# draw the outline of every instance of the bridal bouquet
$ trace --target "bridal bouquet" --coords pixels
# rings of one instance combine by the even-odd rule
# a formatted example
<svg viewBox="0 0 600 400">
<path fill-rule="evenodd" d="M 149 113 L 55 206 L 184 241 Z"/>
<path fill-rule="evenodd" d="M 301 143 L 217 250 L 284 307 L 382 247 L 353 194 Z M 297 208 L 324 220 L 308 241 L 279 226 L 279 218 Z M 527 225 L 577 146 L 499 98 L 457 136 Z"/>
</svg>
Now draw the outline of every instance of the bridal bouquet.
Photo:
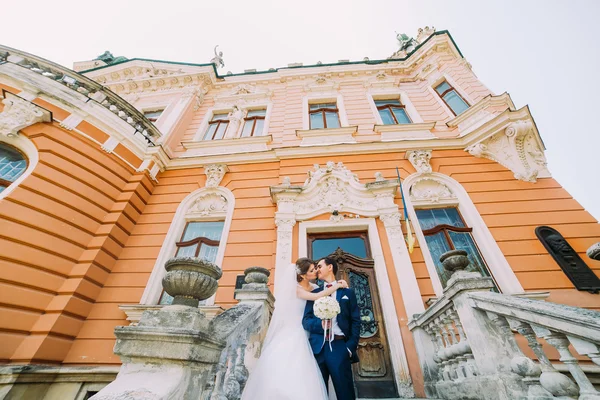
<svg viewBox="0 0 600 400">
<path fill-rule="evenodd" d="M 315 301 L 314 306 L 314 315 L 322 320 L 330 320 L 337 316 L 340 312 L 340 306 L 337 300 L 330 296 L 326 296 L 320 298 Z"/>
<path fill-rule="evenodd" d="M 340 313 L 340 306 L 337 300 L 332 297 L 326 296 L 316 300 L 313 308 L 315 316 L 323 320 L 331 320 L 335 317 Z M 334 336 L 333 329 L 329 329 L 329 335 L 327 336 L 327 332 L 324 331 L 324 341 L 327 340 L 331 350 L 331 342 Z"/>
</svg>

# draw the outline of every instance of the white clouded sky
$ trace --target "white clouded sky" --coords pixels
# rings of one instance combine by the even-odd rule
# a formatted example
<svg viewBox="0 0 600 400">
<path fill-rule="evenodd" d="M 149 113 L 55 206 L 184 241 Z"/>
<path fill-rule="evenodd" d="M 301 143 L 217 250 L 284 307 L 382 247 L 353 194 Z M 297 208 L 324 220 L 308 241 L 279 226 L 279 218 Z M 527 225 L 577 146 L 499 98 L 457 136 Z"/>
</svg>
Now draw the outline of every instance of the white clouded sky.
<svg viewBox="0 0 600 400">
<path fill-rule="evenodd" d="M 70 67 L 74 61 L 89 60 L 109 49 L 115 55 L 206 64 L 211 59 L 214 45 L 220 44 L 226 66 L 220 72 L 281 67 L 293 62 L 335 62 L 340 59 L 361 60 L 366 56 L 372 59 L 386 58 L 396 50 L 395 32 L 403 32 L 415 37 L 418 28 L 433 25 L 438 30 L 448 30 L 480 79 L 495 93 L 509 92 L 518 108 L 529 105 L 546 146 L 550 172 L 595 218 L 600 218 L 600 128 L 594 118 L 600 114 L 600 48 L 595 27 L 600 13 L 600 0 L 460 0 L 426 0 L 346 1 L 304 0 L 295 2 L 258 0 L 200 1 L 147 1 L 112 0 L 100 1 L 32 0 L 6 3 L 2 8 L 2 43 Z"/>
</svg>

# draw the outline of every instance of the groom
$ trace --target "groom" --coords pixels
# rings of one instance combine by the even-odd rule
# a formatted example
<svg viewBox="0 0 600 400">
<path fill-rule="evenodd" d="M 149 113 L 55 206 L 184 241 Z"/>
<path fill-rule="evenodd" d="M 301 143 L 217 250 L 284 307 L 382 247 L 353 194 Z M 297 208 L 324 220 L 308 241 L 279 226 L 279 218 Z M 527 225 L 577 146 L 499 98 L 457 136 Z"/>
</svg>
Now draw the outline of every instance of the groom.
<svg viewBox="0 0 600 400">
<path fill-rule="evenodd" d="M 328 386 L 329 378 L 331 376 L 337 399 L 342 400 L 355 400 L 355 395 L 351 364 L 359 361 L 356 353 L 358 345 L 361 322 L 356 297 L 353 290 L 340 288 L 330 296 L 337 298 L 341 312 L 332 321 L 322 321 L 314 315 L 313 301 L 307 301 L 303 319 L 303 326 L 310 334 L 308 339 L 320 369 L 326 386 Z M 317 265 L 317 278 L 326 282 L 326 287 L 335 282 L 338 267 L 334 259 L 327 257 L 320 260 Z M 323 339 L 332 328 L 334 340 L 330 344 Z M 325 289 L 319 287 L 312 292 L 319 292 Z"/>
</svg>

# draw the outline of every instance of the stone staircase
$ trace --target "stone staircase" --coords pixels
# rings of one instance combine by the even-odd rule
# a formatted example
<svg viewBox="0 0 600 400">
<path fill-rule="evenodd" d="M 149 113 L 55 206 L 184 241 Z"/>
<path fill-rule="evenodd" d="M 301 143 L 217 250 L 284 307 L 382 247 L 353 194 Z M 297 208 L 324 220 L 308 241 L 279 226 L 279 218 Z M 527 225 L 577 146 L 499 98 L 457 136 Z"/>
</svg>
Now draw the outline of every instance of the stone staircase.
<svg viewBox="0 0 600 400">
<path fill-rule="evenodd" d="M 409 322 L 424 378 L 426 396 L 430 399 L 600 399 L 596 386 L 600 373 L 600 312 L 492 292 L 492 279 L 465 270 L 469 263 L 465 252 L 451 251 L 442 256 L 444 267 L 454 272 L 441 296 L 424 313 L 414 316 Z M 274 300 L 267 286 L 269 271 L 263 268 L 253 267 L 246 270 L 245 284 L 235 292 L 237 305 L 212 318 L 207 317 L 197 303 L 212 296 L 216 291 L 222 271 L 213 264 L 194 258 L 175 258 L 166 263 L 167 272 L 163 281 L 164 289 L 174 297 L 173 305 L 145 311 L 137 325 L 116 328 L 115 353 L 120 356 L 123 364 L 116 379 L 90 399 L 96 400 L 139 399 L 238 400 L 249 374 L 246 365 L 252 366 L 258 355 L 272 312 Z M 535 357 L 529 358 L 515 339 L 519 335 L 523 336 Z M 555 347 L 561 359 L 551 361 L 542 343 Z"/>
</svg>

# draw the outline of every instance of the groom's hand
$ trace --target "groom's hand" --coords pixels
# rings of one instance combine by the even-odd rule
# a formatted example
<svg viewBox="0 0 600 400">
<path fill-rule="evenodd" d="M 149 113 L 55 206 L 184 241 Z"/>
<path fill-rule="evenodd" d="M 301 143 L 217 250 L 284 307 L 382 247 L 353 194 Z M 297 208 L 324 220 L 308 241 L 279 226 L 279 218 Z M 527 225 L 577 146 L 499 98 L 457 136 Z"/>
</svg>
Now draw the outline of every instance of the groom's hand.
<svg viewBox="0 0 600 400">
<path fill-rule="evenodd" d="M 322 320 L 322 326 L 324 330 L 327 330 L 331 328 L 331 320 Z"/>
</svg>

